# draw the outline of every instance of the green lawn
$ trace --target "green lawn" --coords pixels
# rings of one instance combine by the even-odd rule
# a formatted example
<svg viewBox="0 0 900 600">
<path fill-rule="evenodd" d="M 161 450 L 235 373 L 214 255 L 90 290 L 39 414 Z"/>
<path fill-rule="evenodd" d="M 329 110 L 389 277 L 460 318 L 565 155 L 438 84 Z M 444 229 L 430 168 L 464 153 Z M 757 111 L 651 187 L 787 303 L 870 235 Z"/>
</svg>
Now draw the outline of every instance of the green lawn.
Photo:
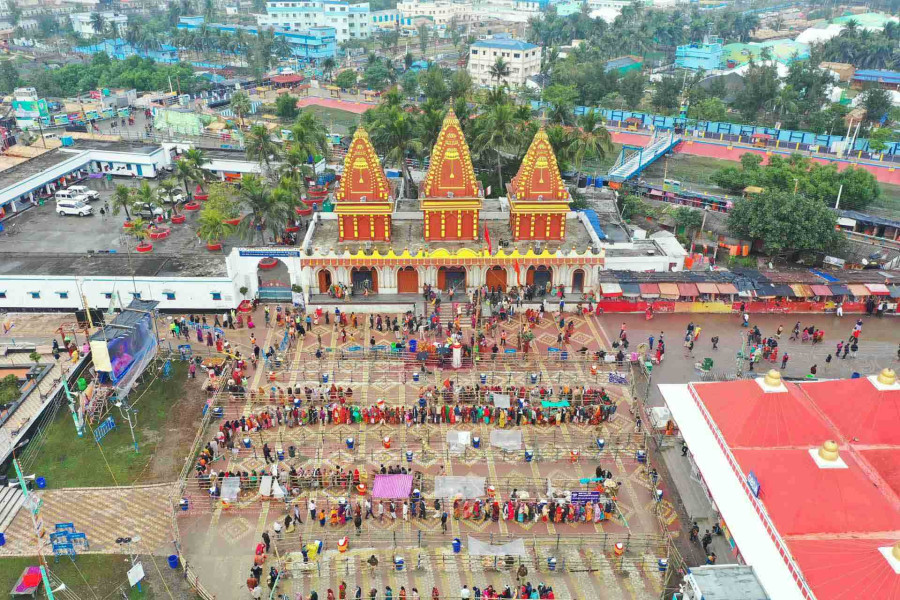
<svg viewBox="0 0 900 600">
<path fill-rule="evenodd" d="M 61 557 L 58 563 L 54 563 L 52 557 L 47 558 L 50 572 L 65 583 L 66 587 L 83 599 L 104 598 L 121 599 L 121 594 L 116 591 L 119 587 L 128 588 L 127 572 L 131 566 L 129 559 L 121 555 L 83 555 L 76 557 L 74 563 L 70 558 Z M 29 566 L 35 566 L 39 564 L 37 557 L 0 557 L 0 592 L 6 596 L 13 588 L 22 572 Z M 146 585 L 141 594 L 135 589 L 130 589 L 129 600 L 153 598 L 161 596 L 150 591 Z M 45 592 L 41 591 L 35 597 L 46 598 Z M 144 565 L 145 570 L 153 565 Z"/>
<path fill-rule="evenodd" d="M 102 453 L 88 428 L 82 438 L 77 437 L 71 414 L 64 406 L 46 432 L 47 439 L 29 471 L 46 479 L 49 487 L 89 487 L 119 485 L 129 485 L 135 482 L 171 481 L 176 478 L 190 445 L 185 439 L 192 441 L 200 415 L 200 408 L 196 406 L 198 393 L 186 394 L 187 363 L 174 360 L 171 379 L 156 378 L 148 387 L 142 386 L 132 391 L 130 396 L 137 411 L 135 434 L 139 447 L 139 453 L 135 453 L 128 424 L 117 408 L 110 408 L 117 427 L 102 439 Z M 160 458 L 166 458 L 171 464 L 166 477 L 159 471 Z M 191 390 L 199 389 L 199 385 L 194 385 Z"/>
<path fill-rule="evenodd" d="M 314 113 L 327 128 L 329 132 L 338 133 L 343 135 L 347 133 L 351 127 L 354 127 L 359 124 L 361 116 L 355 113 L 347 111 L 314 105 L 302 108 L 302 111 L 309 111 Z"/>
</svg>

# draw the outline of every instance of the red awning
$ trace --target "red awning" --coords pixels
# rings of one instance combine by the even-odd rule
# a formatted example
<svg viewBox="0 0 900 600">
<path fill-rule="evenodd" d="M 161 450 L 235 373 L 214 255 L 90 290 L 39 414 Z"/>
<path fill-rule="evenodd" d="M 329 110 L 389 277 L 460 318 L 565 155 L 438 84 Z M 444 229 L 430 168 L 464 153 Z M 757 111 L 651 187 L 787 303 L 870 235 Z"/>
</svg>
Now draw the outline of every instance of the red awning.
<svg viewBox="0 0 900 600">
<path fill-rule="evenodd" d="M 640 286 L 641 294 L 643 295 L 652 294 L 659 295 L 660 291 L 659 285 L 655 283 L 641 283 Z"/>
<path fill-rule="evenodd" d="M 811 285 L 810 288 L 814 295 L 819 296 L 827 297 L 828 296 L 832 296 L 833 294 L 829 287 L 826 285 Z"/>
<path fill-rule="evenodd" d="M 738 294 L 739 292 L 735 286 L 729 283 L 723 284 L 716 284 L 717 289 L 719 294 L 729 295 Z"/>
<path fill-rule="evenodd" d="M 865 284 L 866 288 L 870 291 L 872 295 L 890 295 L 890 291 L 885 284 Z"/>
<path fill-rule="evenodd" d="M 602 296 L 607 297 L 621 297 L 623 293 L 621 288 L 618 283 L 611 283 L 603 282 L 601 285 Z"/>
<path fill-rule="evenodd" d="M 695 297 L 699 295 L 698 289 L 696 285 L 692 283 L 678 283 L 678 290 L 680 296 L 691 297 Z"/>
<path fill-rule="evenodd" d="M 718 289 L 714 283 L 698 283 L 697 286 L 698 289 L 701 294 L 719 294 Z"/>
</svg>

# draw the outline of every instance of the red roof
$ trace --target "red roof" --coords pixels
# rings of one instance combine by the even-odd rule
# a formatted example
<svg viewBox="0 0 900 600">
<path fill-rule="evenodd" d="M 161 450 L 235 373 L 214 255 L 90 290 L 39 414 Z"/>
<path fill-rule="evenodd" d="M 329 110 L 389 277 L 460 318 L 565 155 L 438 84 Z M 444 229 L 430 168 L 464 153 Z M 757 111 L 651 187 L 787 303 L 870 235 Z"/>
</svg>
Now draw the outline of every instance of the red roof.
<svg viewBox="0 0 900 600">
<path fill-rule="evenodd" d="M 841 457 L 847 465 L 847 469 L 824 469 L 816 465 L 807 448 L 797 449 L 763 449 L 733 450 L 733 454 L 745 473 L 753 471 L 761 487 L 760 497 L 782 536 L 817 534 L 841 534 L 859 532 L 877 532 L 900 531 L 900 514 L 888 500 L 874 489 L 866 474 L 847 449 L 842 448 Z"/>
<path fill-rule="evenodd" d="M 891 547 L 897 540 L 888 538 L 858 539 L 817 539 L 789 540 L 788 545 L 795 558 L 802 566 L 803 572 L 818 600 L 895 600 L 900 598 L 900 579 L 879 551 L 878 547 Z"/>
<path fill-rule="evenodd" d="M 824 420 L 816 414 L 811 404 L 795 384 L 787 383 L 788 393 L 765 393 L 753 379 L 733 382 L 698 384 L 695 389 L 731 448 L 748 447 L 810 447 L 818 445 L 833 436 Z"/>
<path fill-rule="evenodd" d="M 285 84 L 298 83 L 302 82 L 305 78 L 301 75 L 293 74 L 289 74 L 287 75 L 278 75 L 271 78 L 271 82 L 278 84 Z"/>
<path fill-rule="evenodd" d="M 883 392 L 878 390 L 867 378 L 852 379 L 803 384 L 804 391 L 843 435 L 846 439 L 852 439 L 859 444 L 887 444 L 900 446 L 900 392 Z"/>
<path fill-rule="evenodd" d="M 900 600 L 900 577 L 877 548 L 890 547 L 900 539 L 900 389 L 882 390 L 867 378 L 785 384 L 786 392 L 764 392 L 756 381 L 692 384 L 693 390 L 706 409 L 744 477 L 752 470 L 761 487 L 759 498 L 818 600 Z M 830 438 L 838 443 L 840 457 L 848 468 L 821 468 L 809 453 Z"/>
</svg>

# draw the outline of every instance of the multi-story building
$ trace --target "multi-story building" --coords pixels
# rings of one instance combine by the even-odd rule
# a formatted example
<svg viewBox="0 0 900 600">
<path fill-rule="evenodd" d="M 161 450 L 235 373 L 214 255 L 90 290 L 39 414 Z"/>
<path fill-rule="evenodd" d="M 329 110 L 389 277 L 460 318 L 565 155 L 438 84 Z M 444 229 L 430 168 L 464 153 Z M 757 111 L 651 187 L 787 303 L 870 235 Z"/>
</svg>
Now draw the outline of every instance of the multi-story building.
<svg viewBox="0 0 900 600">
<path fill-rule="evenodd" d="M 433 25 L 439 28 L 446 27 L 454 17 L 459 24 L 473 19 L 474 9 L 471 2 L 453 2 L 442 0 L 401 0 L 397 5 L 397 9 L 404 18 L 414 19 L 418 17 L 424 17 L 432 21 Z"/>
<path fill-rule="evenodd" d="M 139 56 L 143 58 L 148 58 L 160 63 L 174 64 L 179 62 L 178 48 L 167 44 L 162 44 L 158 47 L 152 49 L 135 47 L 120 38 L 104 40 L 87 46 L 74 47 L 73 52 L 80 54 L 86 54 L 90 55 L 104 53 L 115 59 L 124 60 L 132 56 Z"/>
<path fill-rule="evenodd" d="M 404 27 L 409 28 L 413 26 L 411 18 L 405 17 L 396 9 L 388 9 L 379 11 L 373 11 L 370 13 L 371 19 L 370 33 L 374 33 L 381 30 L 391 30 Z"/>
<path fill-rule="evenodd" d="M 543 5 L 542 1 L 536 0 L 482 0 L 474 6 L 474 14 L 480 19 L 495 19 L 507 22 L 520 23 L 524 23 L 533 17 L 539 16 Z"/>
<path fill-rule="evenodd" d="M 303 30 L 296 29 L 288 30 L 272 26 L 264 27 L 257 27 L 226 24 L 210 23 L 205 26 L 210 29 L 215 29 L 223 33 L 233 34 L 240 30 L 246 34 L 254 36 L 258 35 L 260 29 L 271 28 L 275 37 L 284 37 L 291 46 L 293 56 L 298 59 L 302 59 L 314 62 L 335 57 L 337 46 L 337 34 L 334 27 L 313 27 Z M 200 29 L 204 23 L 203 17 L 182 17 L 178 25 L 178 29 L 196 30 Z"/>
<path fill-rule="evenodd" d="M 99 14 L 102 18 L 105 26 L 110 26 L 114 28 L 117 35 L 123 34 L 127 26 L 128 20 L 126 15 L 122 14 L 118 14 L 111 11 L 105 11 L 97 13 L 75 13 L 70 15 L 70 19 L 75 33 L 83 37 L 90 37 L 102 33 L 95 30 L 93 20 L 93 14 Z"/>
<path fill-rule="evenodd" d="M 261 27 L 273 27 L 289 31 L 306 30 L 318 27 L 331 27 L 335 29 L 338 44 L 353 39 L 368 39 L 371 34 L 371 12 L 368 2 L 352 4 L 342 0 L 301 0 L 299 1 L 274 1 L 266 3 L 266 14 L 258 16 L 258 22 Z"/>
<path fill-rule="evenodd" d="M 539 46 L 503 35 L 499 35 L 492 38 L 476 42 L 471 46 L 468 66 L 468 70 L 476 84 L 486 86 L 496 83 L 491 76 L 490 69 L 496 62 L 501 57 L 509 69 L 509 75 L 502 80 L 509 86 L 524 85 L 528 78 L 540 73 L 542 50 Z"/>
<path fill-rule="evenodd" d="M 694 43 L 676 47 L 675 67 L 694 70 L 703 69 L 707 71 L 719 69 L 722 67 L 723 57 L 723 46 L 721 38 L 708 38 L 702 43 Z"/>
</svg>

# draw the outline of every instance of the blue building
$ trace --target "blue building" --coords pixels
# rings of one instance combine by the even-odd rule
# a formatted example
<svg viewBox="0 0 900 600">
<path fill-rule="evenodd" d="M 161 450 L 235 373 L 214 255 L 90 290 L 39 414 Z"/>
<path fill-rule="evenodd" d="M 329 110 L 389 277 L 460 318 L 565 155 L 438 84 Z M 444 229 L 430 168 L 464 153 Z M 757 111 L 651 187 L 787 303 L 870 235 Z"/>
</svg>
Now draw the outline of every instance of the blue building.
<svg viewBox="0 0 900 600">
<path fill-rule="evenodd" d="M 675 63 L 676 67 L 693 70 L 703 69 L 708 71 L 722 68 L 723 56 L 724 54 L 722 40 L 718 38 L 709 38 L 702 43 L 694 43 L 677 47 Z"/>
<path fill-rule="evenodd" d="M 291 46 L 293 58 L 314 62 L 334 57 L 337 49 L 336 31 L 334 27 L 311 27 L 305 30 L 288 30 L 277 28 L 272 28 L 275 37 L 284 37 Z M 214 23 L 210 23 L 205 26 L 209 29 L 215 29 L 223 33 L 234 34 L 239 30 L 248 35 L 257 36 L 260 30 L 259 26 L 246 26 Z M 178 28 L 188 30 L 200 30 L 204 25 L 204 17 L 182 17 L 178 24 Z"/>
<path fill-rule="evenodd" d="M 86 46 L 74 47 L 74 52 L 80 54 L 97 54 L 104 52 L 112 58 L 124 60 L 132 56 L 137 56 L 147 59 L 151 59 L 157 62 L 173 64 L 179 62 L 178 48 L 165 43 L 154 49 L 137 48 L 121 39 L 117 38 Z"/>
</svg>

